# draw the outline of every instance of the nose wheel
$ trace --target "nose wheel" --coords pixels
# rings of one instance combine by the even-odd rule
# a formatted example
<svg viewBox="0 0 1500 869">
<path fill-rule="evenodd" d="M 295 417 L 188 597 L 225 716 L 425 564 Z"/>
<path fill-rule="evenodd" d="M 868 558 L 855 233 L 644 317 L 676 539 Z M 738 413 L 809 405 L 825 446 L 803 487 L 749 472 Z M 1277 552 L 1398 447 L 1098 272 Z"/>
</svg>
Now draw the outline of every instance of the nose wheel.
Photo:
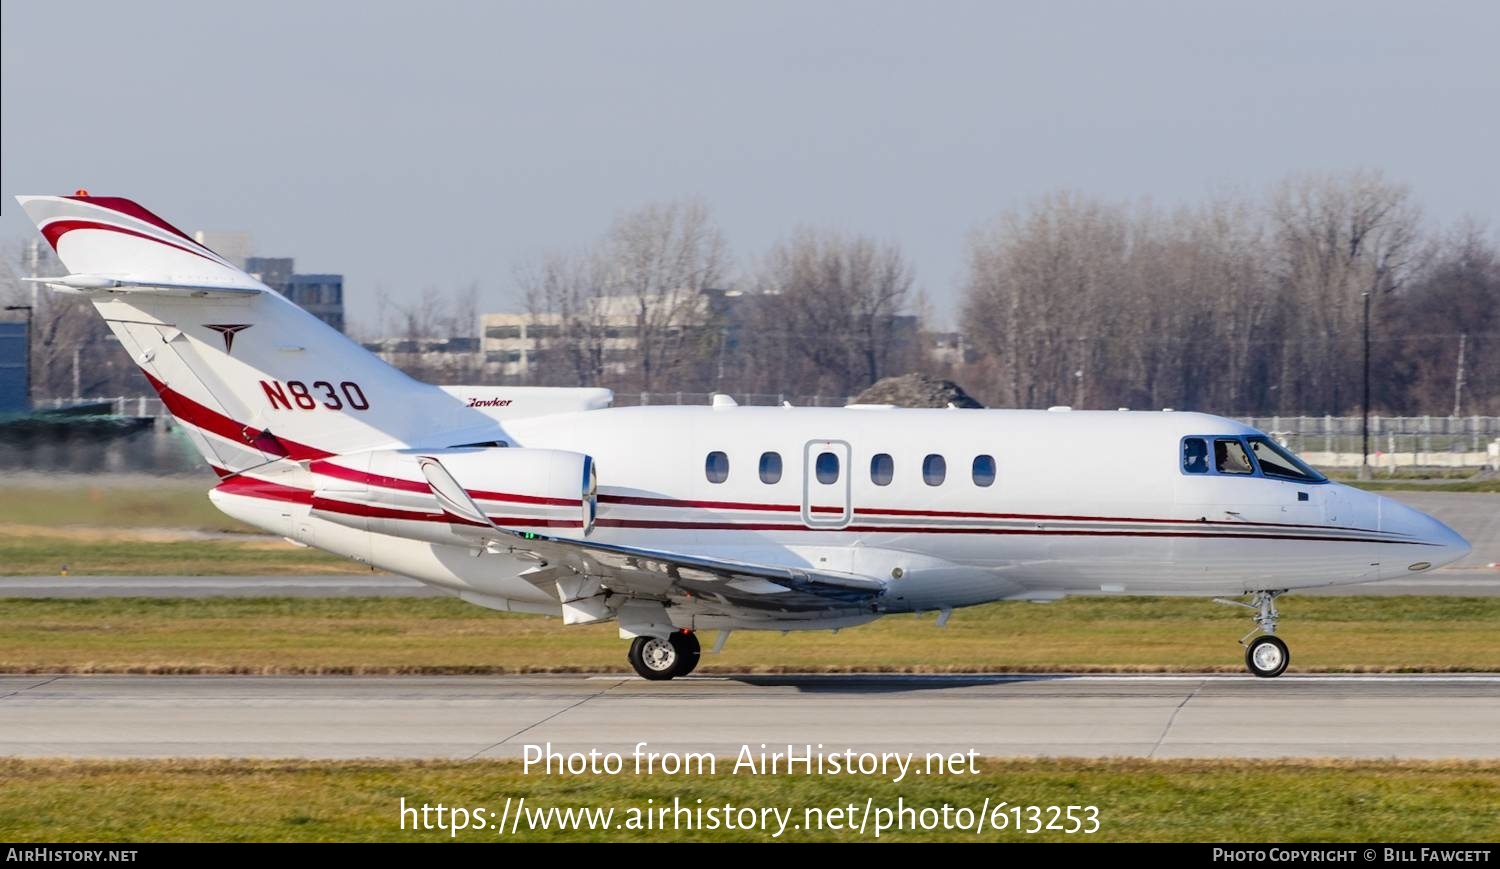
<svg viewBox="0 0 1500 869">
<path fill-rule="evenodd" d="M 1245 664 L 1250 673 L 1259 678 L 1273 678 L 1282 674 L 1288 667 L 1290 660 L 1289 650 L 1285 642 L 1275 635 L 1279 616 L 1274 600 L 1285 590 L 1253 592 L 1249 603 L 1215 598 L 1216 602 L 1248 608 L 1255 612 L 1255 627 L 1239 642 L 1246 647 Z"/>
<path fill-rule="evenodd" d="M 676 631 L 666 638 L 639 636 L 632 641 L 628 655 L 628 659 L 636 673 L 646 680 L 659 681 L 687 675 L 695 669 L 699 662 L 701 654 L 701 646 L 695 634 L 685 631 Z"/>
</svg>

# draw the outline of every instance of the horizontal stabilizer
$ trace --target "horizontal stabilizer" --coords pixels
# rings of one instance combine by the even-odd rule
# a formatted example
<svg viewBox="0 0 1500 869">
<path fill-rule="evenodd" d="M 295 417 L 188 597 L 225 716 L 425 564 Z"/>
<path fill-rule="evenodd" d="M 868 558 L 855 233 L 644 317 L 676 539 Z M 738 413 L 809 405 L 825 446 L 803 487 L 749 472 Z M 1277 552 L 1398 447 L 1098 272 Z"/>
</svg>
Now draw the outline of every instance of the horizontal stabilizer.
<svg viewBox="0 0 1500 869">
<path fill-rule="evenodd" d="M 202 281 L 188 281 L 143 277 L 120 277 L 100 275 L 70 275 L 61 277 L 23 278 L 29 282 L 42 283 L 55 290 L 73 293 L 126 293 L 177 296 L 206 297 L 218 296 L 233 297 L 255 295 L 263 292 L 263 287 L 249 282 L 229 283 Z"/>
</svg>

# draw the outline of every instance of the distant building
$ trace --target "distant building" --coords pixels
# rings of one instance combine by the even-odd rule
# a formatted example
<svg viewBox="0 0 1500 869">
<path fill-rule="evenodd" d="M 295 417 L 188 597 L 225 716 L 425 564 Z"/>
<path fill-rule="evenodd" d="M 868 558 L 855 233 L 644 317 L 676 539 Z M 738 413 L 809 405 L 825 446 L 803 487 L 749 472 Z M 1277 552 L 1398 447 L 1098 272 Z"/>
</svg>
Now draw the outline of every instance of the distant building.
<svg viewBox="0 0 1500 869">
<path fill-rule="evenodd" d="M 244 269 L 253 249 L 253 243 L 251 235 L 245 232 L 211 232 L 200 230 L 193 233 L 194 240 L 213 251 L 239 268 Z"/>
<path fill-rule="evenodd" d="M 659 296 L 646 300 L 647 307 L 654 315 L 660 305 L 677 304 L 684 307 L 673 316 L 674 325 L 659 337 L 671 340 L 690 341 L 713 329 L 722 343 L 721 359 L 738 351 L 745 335 L 764 314 L 764 305 L 778 302 L 774 296 L 707 287 L 691 297 Z M 485 372 L 489 376 L 516 377 L 534 374 L 551 340 L 562 337 L 563 321 L 558 314 L 491 313 L 481 314 L 481 335 Z M 612 374 L 626 374 L 638 360 L 640 299 L 629 295 L 590 297 L 574 331 L 592 332 L 601 353 L 602 371 Z M 882 324 L 883 341 L 912 347 L 919 340 L 920 324 L 916 315 L 890 315 Z M 938 360 L 962 357 L 964 352 L 955 333 L 924 349 Z"/>
<path fill-rule="evenodd" d="M 343 276 L 336 274 L 296 274 L 293 258 L 265 257 L 251 256 L 244 260 L 244 270 L 260 281 L 288 298 L 321 320 L 340 332 L 344 331 Z"/>
<path fill-rule="evenodd" d="M 472 337 L 428 338 L 388 338 L 365 342 L 362 346 L 386 362 L 416 378 L 427 382 L 453 384 L 475 382 L 482 369 L 479 359 L 479 339 Z"/>
<path fill-rule="evenodd" d="M 490 313 L 481 315 L 481 338 L 486 375 L 508 377 L 522 376 L 533 373 L 550 341 L 562 337 L 562 319 L 558 314 Z M 592 297 L 588 301 L 588 312 L 578 319 L 597 332 L 603 370 L 615 374 L 627 373 L 638 355 L 640 300 L 632 295 Z M 696 329 L 700 330 L 721 318 L 720 306 L 726 294 L 724 290 L 706 289 L 692 298 L 657 296 L 647 301 L 648 308 L 675 303 L 684 307 L 672 319 L 676 321 L 669 336 L 679 339 Z"/>
<path fill-rule="evenodd" d="M 481 314 L 481 344 L 484 354 L 485 373 L 508 377 L 519 376 L 530 372 L 535 363 L 534 359 L 541 342 L 559 335 L 561 319 L 556 315 L 535 315 L 508 313 Z"/>
<path fill-rule="evenodd" d="M 23 321 L 0 321 L 0 414 L 26 413 L 29 409 L 29 397 L 27 393 L 27 369 L 28 365 L 27 350 L 27 323 Z"/>
<path fill-rule="evenodd" d="M 294 259 L 289 257 L 285 258 L 252 256 L 245 259 L 243 269 L 253 277 L 275 290 L 284 294 L 294 271 Z"/>
<path fill-rule="evenodd" d="M 940 365 L 957 366 L 973 362 L 977 359 L 963 332 L 932 332 L 925 335 L 925 351 L 928 359 Z"/>
<path fill-rule="evenodd" d="M 340 332 L 344 332 L 343 277 L 338 274 L 293 274 L 288 283 L 284 295 L 324 322 Z"/>
</svg>

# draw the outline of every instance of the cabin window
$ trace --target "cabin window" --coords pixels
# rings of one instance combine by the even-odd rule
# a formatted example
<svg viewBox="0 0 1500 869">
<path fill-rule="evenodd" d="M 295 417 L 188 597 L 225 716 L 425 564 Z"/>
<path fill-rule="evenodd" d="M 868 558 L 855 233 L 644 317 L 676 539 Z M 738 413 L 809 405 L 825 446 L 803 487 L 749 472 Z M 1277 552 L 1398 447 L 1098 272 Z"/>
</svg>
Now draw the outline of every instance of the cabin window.
<svg viewBox="0 0 1500 869">
<path fill-rule="evenodd" d="M 1186 438 L 1183 442 L 1183 453 L 1182 462 L 1184 472 L 1191 474 L 1208 474 L 1207 445 L 1203 438 Z"/>
<path fill-rule="evenodd" d="M 760 480 L 766 484 L 773 484 L 778 483 L 782 475 L 782 459 L 778 452 L 765 452 L 760 456 L 759 469 Z"/>
<path fill-rule="evenodd" d="M 839 477 L 840 465 L 838 456 L 832 452 L 824 452 L 819 454 L 815 462 L 815 474 L 818 482 L 826 485 L 836 483 Z"/>
<path fill-rule="evenodd" d="M 1249 444 L 1262 473 L 1267 477 L 1305 482 L 1323 482 L 1326 478 L 1283 447 L 1266 437 L 1250 437 Z"/>
<path fill-rule="evenodd" d="M 705 466 L 706 477 L 710 483 L 719 484 L 723 483 L 727 480 L 729 473 L 729 460 L 726 453 L 719 451 L 712 451 L 707 456 Z"/>
<path fill-rule="evenodd" d="M 1234 475 L 1253 475 L 1254 469 L 1242 443 L 1237 439 L 1220 438 L 1214 440 L 1214 450 L 1215 468 L 1218 473 Z"/>
<path fill-rule="evenodd" d="M 994 484 L 996 476 L 995 460 L 992 455 L 983 454 L 975 457 L 972 464 L 972 480 L 975 485 L 981 487 L 988 487 Z"/>
<path fill-rule="evenodd" d="M 924 458 L 922 469 L 924 482 L 930 486 L 939 486 L 944 482 L 946 475 L 946 462 L 942 455 L 930 454 Z"/>
<path fill-rule="evenodd" d="M 884 453 L 873 455 L 870 465 L 870 471 L 871 481 L 878 486 L 887 486 L 892 482 L 894 474 L 894 464 L 892 456 Z"/>
</svg>

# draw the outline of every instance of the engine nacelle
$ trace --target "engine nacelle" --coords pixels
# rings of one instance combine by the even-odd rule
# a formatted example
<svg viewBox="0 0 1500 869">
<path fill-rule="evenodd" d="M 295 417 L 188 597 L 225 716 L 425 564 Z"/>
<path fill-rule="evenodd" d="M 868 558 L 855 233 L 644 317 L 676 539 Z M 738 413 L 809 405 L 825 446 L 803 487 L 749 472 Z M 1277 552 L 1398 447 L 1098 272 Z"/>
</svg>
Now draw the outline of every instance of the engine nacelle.
<svg viewBox="0 0 1500 869">
<path fill-rule="evenodd" d="M 467 542 L 453 531 L 453 522 L 464 522 L 442 510 L 416 460 L 421 456 L 435 457 L 490 519 L 500 527 L 572 536 L 591 533 L 597 513 L 597 476 L 591 457 L 577 452 L 523 448 L 455 448 L 435 450 L 383 450 L 337 456 L 312 462 L 309 468 L 318 478 L 312 505 L 313 516 L 360 530 L 449 544 Z"/>
</svg>

